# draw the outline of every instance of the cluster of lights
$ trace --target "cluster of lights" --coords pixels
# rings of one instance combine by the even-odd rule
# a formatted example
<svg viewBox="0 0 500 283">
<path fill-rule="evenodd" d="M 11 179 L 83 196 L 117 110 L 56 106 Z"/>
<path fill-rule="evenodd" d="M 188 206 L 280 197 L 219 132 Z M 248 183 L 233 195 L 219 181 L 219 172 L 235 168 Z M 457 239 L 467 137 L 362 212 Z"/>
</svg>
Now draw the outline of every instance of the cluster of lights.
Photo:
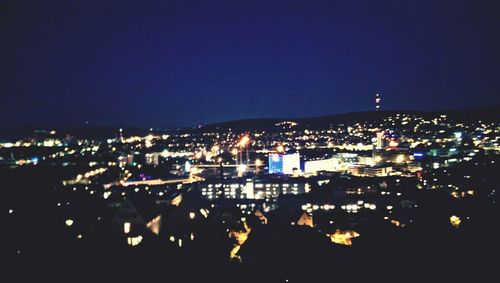
<svg viewBox="0 0 500 283">
<path fill-rule="evenodd" d="M 301 208 L 302 210 L 308 212 L 306 213 L 310 213 L 314 211 L 321 210 L 326 211 L 333 210 L 335 209 L 335 205 L 331 204 L 315 204 L 307 203 L 301 206 Z"/>
</svg>

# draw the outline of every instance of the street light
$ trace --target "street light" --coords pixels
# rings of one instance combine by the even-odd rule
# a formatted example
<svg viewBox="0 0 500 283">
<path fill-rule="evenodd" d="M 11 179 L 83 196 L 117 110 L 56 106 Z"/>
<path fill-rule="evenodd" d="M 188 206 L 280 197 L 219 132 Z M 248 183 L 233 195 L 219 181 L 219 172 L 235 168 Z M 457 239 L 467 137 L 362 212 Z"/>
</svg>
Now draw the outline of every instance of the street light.
<svg viewBox="0 0 500 283">
<path fill-rule="evenodd" d="M 246 147 L 250 140 L 250 139 L 248 135 L 245 135 L 240 139 L 239 146 L 242 148 Z"/>
<path fill-rule="evenodd" d="M 258 158 L 255 162 L 256 167 L 258 167 L 262 166 L 262 161 L 259 159 Z"/>
<path fill-rule="evenodd" d="M 280 145 L 277 146 L 277 151 L 281 153 L 285 151 L 285 150 L 284 146 L 280 144 Z"/>
<path fill-rule="evenodd" d="M 248 144 L 250 141 L 250 137 L 246 134 L 240 139 L 239 146 L 241 148 L 246 148 L 246 163 L 248 166 L 249 162 L 249 159 Z M 242 153 L 240 150 L 240 160 L 242 164 L 243 162 L 242 157 Z"/>
</svg>

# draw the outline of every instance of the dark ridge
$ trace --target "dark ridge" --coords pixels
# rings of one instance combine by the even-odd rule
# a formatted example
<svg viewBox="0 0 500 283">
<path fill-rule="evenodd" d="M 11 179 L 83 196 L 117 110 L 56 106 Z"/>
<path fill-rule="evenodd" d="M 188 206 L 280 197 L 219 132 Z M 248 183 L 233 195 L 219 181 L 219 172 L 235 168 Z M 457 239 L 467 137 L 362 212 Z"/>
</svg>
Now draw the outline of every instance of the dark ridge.
<svg viewBox="0 0 500 283">
<path fill-rule="evenodd" d="M 247 119 L 217 123 L 204 126 L 198 129 L 202 131 L 213 130 L 225 130 L 230 129 L 235 131 L 268 130 L 279 129 L 280 127 L 275 124 L 285 121 L 292 121 L 298 123 L 298 128 L 307 127 L 316 128 L 321 127 L 336 126 L 345 122 L 361 121 L 372 122 L 380 120 L 391 115 L 400 114 L 414 115 L 426 118 L 430 118 L 442 115 L 447 115 L 449 119 L 459 122 L 472 122 L 476 121 L 491 122 L 496 122 L 500 121 L 500 106 L 491 106 L 487 107 L 455 110 L 435 111 L 425 111 L 399 110 L 355 112 L 345 113 L 319 117 L 299 118 L 300 119 L 288 118 L 281 118 Z"/>
<path fill-rule="evenodd" d="M 388 116 L 396 114 L 403 114 L 414 115 L 429 118 L 444 114 L 451 120 L 461 122 L 472 122 L 480 120 L 484 122 L 500 122 L 500 105 L 492 106 L 476 108 L 454 110 L 436 111 L 420 111 L 402 110 L 353 112 L 318 117 L 298 118 L 276 118 L 246 119 L 217 123 L 195 128 L 169 129 L 153 129 L 137 127 L 124 127 L 124 136 L 141 135 L 146 135 L 150 133 L 196 132 L 213 131 L 225 131 L 230 129 L 236 132 L 262 130 L 277 130 L 283 129 L 275 124 L 285 121 L 292 121 L 298 123 L 298 128 L 317 128 L 334 127 L 346 122 L 360 121 L 371 122 L 378 121 Z M 116 138 L 118 135 L 119 127 L 103 127 L 90 126 L 86 127 L 50 127 L 43 129 L 39 127 L 20 127 L 0 128 L 0 139 L 22 138 L 31 137 L 39 135 L 48 135 L 51 130 L 56 130 L 58 137 L 69 135 L 79 138 L 96 139 L 101 139 Z"/>
<path fill-rule="evenodd" d="M 49 136 L 52 130 L 56 131 L 55 137 L 63 137 L 70 136 L 78 138 L 100 140 L 112 138 L 117 138 L 119 134 L 119 127 L 76 127 L 54 128 L 47 128 L 45 129 L 29 127 L 21 127 L 19 128 L 4 128 L 0 129 L 0 139 L 15 139 L 33 137 L 40 137 Z M 141 137 L 150 133 L 159 134 L 170 132 L 174 130 L 153 129 L 152 132 L 149 128 L 132 127 L 128 128 L 123 128 L 123 134 L 125 137 L 137 135 Z"/>
</svg>

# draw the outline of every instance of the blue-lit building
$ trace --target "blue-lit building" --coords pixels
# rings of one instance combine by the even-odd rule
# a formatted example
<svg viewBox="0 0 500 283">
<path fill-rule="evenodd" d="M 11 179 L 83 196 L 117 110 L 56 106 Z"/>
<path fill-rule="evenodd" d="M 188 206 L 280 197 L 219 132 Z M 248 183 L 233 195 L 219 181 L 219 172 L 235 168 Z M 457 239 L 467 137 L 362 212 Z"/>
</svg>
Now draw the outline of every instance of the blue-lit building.
<svg viewBox="0 0 500 283">
<path fill-rule="evenodd" d="M 270 175 L 271 174 L 283 174 L 283 154 L 279 154 L 275 153 L 277 154 L 269 154 L 269 163 L 268 161 L 269 166 L 268 166 Z"/>
</svg>

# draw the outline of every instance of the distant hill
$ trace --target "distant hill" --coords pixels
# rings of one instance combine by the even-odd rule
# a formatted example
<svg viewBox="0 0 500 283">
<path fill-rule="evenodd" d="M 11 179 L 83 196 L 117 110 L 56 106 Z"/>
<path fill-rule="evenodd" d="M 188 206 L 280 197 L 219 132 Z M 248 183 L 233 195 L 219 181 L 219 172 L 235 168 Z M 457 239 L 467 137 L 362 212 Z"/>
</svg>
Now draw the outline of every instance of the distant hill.
<svg viewBox="0 0 500 283">
<path fill-rule="evenodd" d="M 441 115 L 447 115 L 450 120 L 462 122 L 471 122 L 481 120 L 487 122 L 500 122 L 500 106 L 485 107 L 456 110 L 434 111 L 413 111 L 405 110 L 397 111 L 395 110 L 374 112 L 376 111 L 344 113 L 334 115 L 315 117 L 293 119 L 295 118 L 278 118 L 248 119 L 238 120 L 212 124 L 204 126 L 198 129 L 202 131 L 219 130 L 225 130 L 230 129 L 235 131 L 268 130 L 279 129 L 278 123 L 285 121 L 292 121 L 298 123 L 299 128 L 305 127 L 314 128 L 326 127 L 340 124 L 345 122 L 362 121 L 377 121 L 389 116 L 397 114 L 406 114 L 419 116 L 429 118 Z"/>
<path fill-rule="evenodd" d="M 262 130 L 277 131 L 284 129 L 276 124 L 285 121 L 290 121 L 298 123 L 297 129 L 306 128 L 314 129 L 333 127 L 343 123 L 356 121 L 365 122 L 378 121 L 388 116 L 398 114 L 407 114 L 430 118 L 445 114 L 452 120 L 462 122 L 471 122 L 481 120 L 487 122 L 500 122 L 500 105 L 487 107 L 475 108 L 457 110 L 435 111 L 410 111 L 406 110 L 396 111 L 397 110 L 374 112 L 356 112 L 339 114 L 326 116 L 302 118 L 279 118 L 247 119 L 223 122 L 208 125 L 197 128 L 161 129 L 154 129 L 152 133 L 161 134 L 165 133 L 186 132 L 225 131 L 230 129 L 236 132 Z M 0 128 L 0 140 L 39 136 L 47 135 L 50 130 L 57 130 L 57 137 L 63 137 L 68 135 L 80 138 L 97 139 L 101 139 L 114 138 L 118 136 L 118 127 L 64 127 L 46 128 L 45 131 L 39 131 L 43 128 L 25 127 L 12 127 L 8 128 Z M 124 127 L 123 136 L 140 135 L 146 135 L 151 132 L 149 128 L 131 127 Z"/>
<path fill-rule="evenodd" d="M 119 137 L 119 127 L 75 127 L 53 128 L 42 129 L 30 127 L 21 127 L 17 128 L 0 128 L 0 140 L 5 139 L 14 139 L 32 137 L 48 137 L 51 130 L 56 130 L 56 134 L 52 137 L 62 138 L 68 135 L 78 138 L 80 138 L 100 140 Z M 166 130 L 153 130 L 152 132 L 147 128 L 132 127 L 130 128 L 124 128 L 123 135 L 126 137 L 134 135 L 144 136 L 150 133 L 166 133 Z"/>
</svg>

